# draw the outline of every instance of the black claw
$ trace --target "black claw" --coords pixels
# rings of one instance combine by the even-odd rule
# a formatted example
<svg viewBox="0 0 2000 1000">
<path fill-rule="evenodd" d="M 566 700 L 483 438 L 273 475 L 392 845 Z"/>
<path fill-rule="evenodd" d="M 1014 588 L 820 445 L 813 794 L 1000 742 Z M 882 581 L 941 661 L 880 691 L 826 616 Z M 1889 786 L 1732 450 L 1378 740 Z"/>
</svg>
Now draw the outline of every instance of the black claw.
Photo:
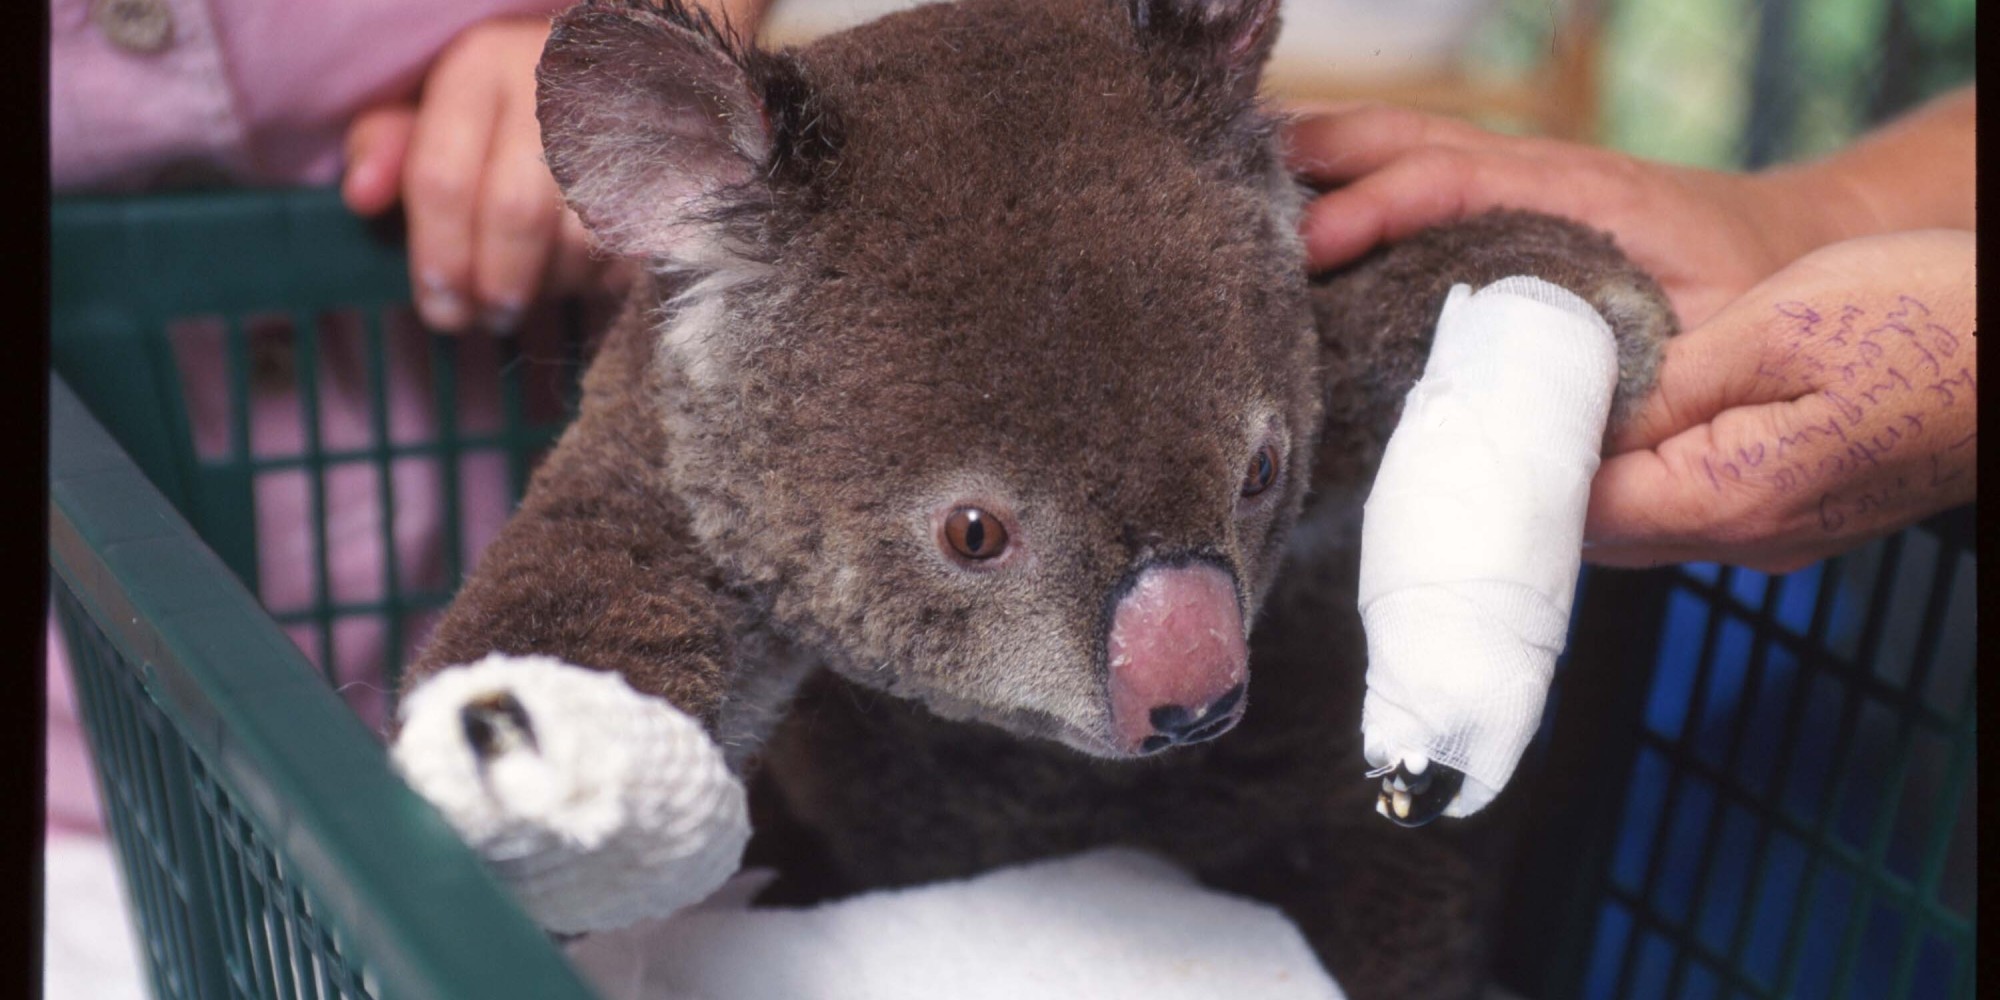
<svg viewBox="0 0 2000 1000">
<path fill-rule="evenodd" d="M 1432 787 L 1434 768 L 1428 768 L 1420 773 L 1412 774 L 1399 765 L 1388 780 L 1389 784 L 1400 788 L 1414 799 L 1423 796 Z"/>
<path fill-rule="evenodd" d="M 1384 814 L 1397 825 L 1408 828 L 1424 826 L 1436 819 L 1455 798 L 1464 783 L 1463 771 L 1432 761 L 1421 774 L 1413 774 L 1399 762 L 1383 776 L 1378 801 Z M 1408 814 L 1399 816 L 1395 808 L 1396 785 L 1402 785 L 1402 793 L 1409 799 Z"/>
<path fill-rule="evenodd" d="M 533 727 L 525 710 L 510 693 L 500 692 L 469 702 L 461 708 L 460 714 L 463 731 L 468 742 L 481 762 L 489 761 L 518 746 L 524 746 L 531 751 L 539 752 Z"/>
</svg>

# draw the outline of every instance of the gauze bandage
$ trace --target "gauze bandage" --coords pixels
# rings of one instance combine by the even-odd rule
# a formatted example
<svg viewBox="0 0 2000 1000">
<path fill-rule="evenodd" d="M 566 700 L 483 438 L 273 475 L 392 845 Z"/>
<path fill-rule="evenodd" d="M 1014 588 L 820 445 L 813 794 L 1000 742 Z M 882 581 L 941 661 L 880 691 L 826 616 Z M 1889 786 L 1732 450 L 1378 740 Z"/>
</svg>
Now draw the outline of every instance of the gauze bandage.
<svg viewBox="0 0 2000 1000">
<path fill-rule="evenodd" d="M 494 654 L 474 664 L 442 670 L 415 689 L 400 707 L 403 726 L 391 755 L 400 772 L 500 874 L 538 923 L 553 932 L 574 933 L 615 928 L 667 914 L 705 898 L 738 869 L 749 832 L 745 791 L 699 723 L 664 700 L 636 692 L 617 674 L 580 668 L 549 657 Z M 519 706 L 530 734 L 509 739 L 505 748 L 482 756 L 469 737 L 466 712 L 502 696 Z"/>
<path fill-rule="evenodd" d="M 1369 651 L 1363 716 L 1364 752 L 1372 765 L 1441 763 L 1465 772 L 1465 784 L 1443 814 L 1464 817 L 1484 807 L 1507 782 L 1539 723 L 1556 658 L 1562 649 L 1579 567 L 1585 511 L 1618 376 L 1616 342 L 1608 325 L 1585 300 L 1548 282 L 1525 276 L 1503 279 L 1475 293 L 1459 284 L 1448 294 L 1423 376 L 1409 393 L 1364 509 L 1358 597 Z"/>
</svg>

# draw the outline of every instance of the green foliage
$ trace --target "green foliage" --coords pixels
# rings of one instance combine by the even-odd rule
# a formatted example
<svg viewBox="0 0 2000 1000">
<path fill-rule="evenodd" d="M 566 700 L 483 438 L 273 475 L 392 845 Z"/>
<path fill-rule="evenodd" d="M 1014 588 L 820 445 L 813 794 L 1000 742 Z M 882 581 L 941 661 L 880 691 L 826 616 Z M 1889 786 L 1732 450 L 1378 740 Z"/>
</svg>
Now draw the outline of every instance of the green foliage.
<svg viewBox="0 0 2000 1000">
<path fill-rule="evenodd" d="M 1976 0 L 1908 0 L 1899 8 L 1889 0 L 1603 0 L 1599 142 L 1640 155 L 1676 163 L 1722 168 L 1744 166 L 1756 122 L 1775 131 L 1763 140 L 1768 153 L 1780 161 L 1820 155 L 1924 98 L 1970 81 L 1973 71 Z M 1469 70 L 1476 79 L 1516 79 L 1544 59 L 1569 7 L 1569 0 L 1503 0 L 1468 49 Z"/>
</svg>

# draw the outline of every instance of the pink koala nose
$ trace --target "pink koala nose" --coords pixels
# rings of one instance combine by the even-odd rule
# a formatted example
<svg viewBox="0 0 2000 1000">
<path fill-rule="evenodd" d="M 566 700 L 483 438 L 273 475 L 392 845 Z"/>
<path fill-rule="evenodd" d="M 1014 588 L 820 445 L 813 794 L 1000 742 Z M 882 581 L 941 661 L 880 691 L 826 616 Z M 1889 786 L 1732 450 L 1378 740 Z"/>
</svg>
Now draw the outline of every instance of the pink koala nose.
<svg viewBox="0 0 2000 1000">
<path fill-rule="evenodd" d="M 1128 753 L 1151 753 L 1172 745 L 1204 741 L 1227 731 L 1241 717 L 1248 656 L 1235 589 L 1228 573 L 1208 564 L 1146 569 L 1114 609 L 1107 649 L 1114 740 Z"/>
</svg>

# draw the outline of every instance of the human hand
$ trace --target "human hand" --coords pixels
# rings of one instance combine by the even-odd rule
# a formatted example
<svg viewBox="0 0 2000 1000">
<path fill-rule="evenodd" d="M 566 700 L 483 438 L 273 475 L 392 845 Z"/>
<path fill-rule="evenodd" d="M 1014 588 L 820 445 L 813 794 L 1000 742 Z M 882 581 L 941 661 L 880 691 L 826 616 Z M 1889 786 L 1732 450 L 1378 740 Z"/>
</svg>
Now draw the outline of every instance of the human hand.
<svg viewBox="0 0 2000 1000">
<path fill-rule="evenodd" d="M 592 258 L 585 228 L 564 203 L 544 160 L 535 108 L 535 70 L 550 26 L 546 18 L 496 18 L 468 28 L 447 47 L 428 71 L 419 100 L 384 104 L 359 114 L 349 127 L 342 194 L 350 208 L 362 215 L 380 214 L 400 198 L 405 203 L 413 291 L 420 316 L 434 329 L 456 332 L 478 323 L 495 332 L 508 333 L 537 294 L 575 292 L 620 277 L 611 262 Z"/>
<path fill-rule="evenodd" d="M 1616 567 L 1710 560 L 1771 572 L 1789 572 L 1976 497 L 1976 369 L 1975 234 L 1961 230 L 1924 230 L 1847 240 L 1813 252 L 1759 284 L 1701 326 L 1667 342 L 1659 382 L 1617 434 L 1593 483 L 1585 534 L 1585 560 Z"/>
<path fill-rule="evenodd" d="M 1612 233 L 1623 251 L 1661 282 L 1685 328 L 1701 323 L 1756 283 L 1815 246 L 1836 239 L 1835 219 L 1848 213 L 1849 190 L 1817 172 L 1800 171 L 1739 175 L 1646 162 L 1617 152 L 1547 139 L 1500 135 L 1454 119 L 1374 104 L 1344 104 L 1308 111 L 1290 122 L 1287 151 L 1293 171 L 1317 186 L 1339 185 L 1310 204 L 1301 226 L 1310 265 L 1316 270 L 1343 264 L 1378 244 L 1403 239 L 1424 228 L 1501 207 L 1528 209 L 1566 217 Z"/>
</svg>

